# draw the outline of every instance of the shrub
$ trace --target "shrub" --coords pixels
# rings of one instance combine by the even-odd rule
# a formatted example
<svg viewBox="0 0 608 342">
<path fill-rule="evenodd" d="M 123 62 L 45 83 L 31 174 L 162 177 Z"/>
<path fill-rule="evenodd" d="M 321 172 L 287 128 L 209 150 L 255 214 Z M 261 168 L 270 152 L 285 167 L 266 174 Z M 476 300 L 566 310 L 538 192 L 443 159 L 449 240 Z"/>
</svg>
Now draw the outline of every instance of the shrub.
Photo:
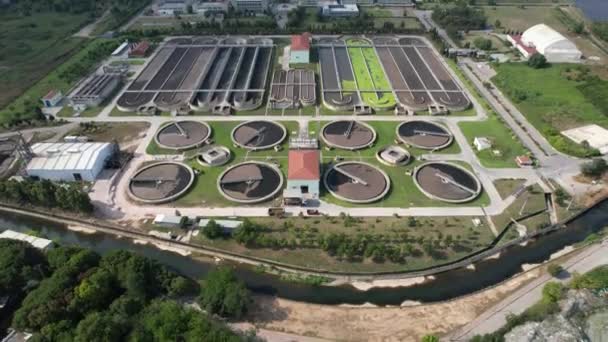
<svg viewBox="0 0 608 342">
<path fill-rule="evenodd" d="M 548 64 L 546 59 L 545 56 L 539 53 L 534 53 L 529 59 L 527 63 L 528 65 L 529 66 L 535 69 L 545 68 Z"/>
<path fill-rule="evenodd" d="M 556 277 L 560 275 L 564 270 L 562 266 L 556 264 L 552 264 L 548 266 L 547 270 L 549 274 L 553 277 Z"/>
</svg>

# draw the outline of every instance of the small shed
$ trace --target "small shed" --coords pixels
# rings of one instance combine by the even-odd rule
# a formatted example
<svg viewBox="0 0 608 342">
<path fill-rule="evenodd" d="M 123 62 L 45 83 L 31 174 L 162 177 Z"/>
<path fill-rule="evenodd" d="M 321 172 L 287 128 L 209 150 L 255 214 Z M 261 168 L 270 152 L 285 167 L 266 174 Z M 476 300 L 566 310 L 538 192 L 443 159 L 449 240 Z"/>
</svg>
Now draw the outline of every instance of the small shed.
<svg viewBox="0 0 608 342">
<path fill-rule="evenodd" d="M 517 156 L 515 160 L 519 167 L 526 167 L 533 166 L 533 161 L 529 156 L 525 155 L 519 155 L 521 156 Z"/>
<path fill-rule="evenodd" d="M 486 137 L 475 137 L 473 142 L 477 151 L 482 151 L 488 149 L 492 147 L 492 144 L 490 140 Z"/>
<path fill-rule="evenodd" d="M 150 46 L 149 42 L 144 40 L 134 45 L 129 53 L 129 57 L 134 58 L 141 58 L 146 57 L 147 54 L 149 50 Z"/>
<path fill-rule="evenodd" d="M 187 220 L 187 216 L 180 216 L 160 214 L 155 217 L 153 223 L 157 226 L 167 228 L 182 228 L 185 224 Z"/>
<path fill-rule="evenodd" d="M 51 90 L 41 99 L 43 106 L 48 108 L 52 107 L 56 107 L 60 103 L 63 98 L 61 91 L 57 90 Z"/>
</svg>

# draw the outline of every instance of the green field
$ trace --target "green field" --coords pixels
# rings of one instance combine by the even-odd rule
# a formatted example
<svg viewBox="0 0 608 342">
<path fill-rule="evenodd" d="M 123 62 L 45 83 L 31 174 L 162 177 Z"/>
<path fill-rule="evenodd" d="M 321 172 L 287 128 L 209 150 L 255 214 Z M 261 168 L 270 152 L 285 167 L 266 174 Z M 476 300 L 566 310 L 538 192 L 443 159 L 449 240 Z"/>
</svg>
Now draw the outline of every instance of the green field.
<svg viewBox="0 0 608 342">
<path fill-rule="evenodd" d="M 3 108 L 27 89 L 66 60 L 82 45 L 84 39 L 71 37 L 74 32 L 87 23 L 91 19 L 86 15 L 77 15 L 61 13 L 33 13 L 29 16 L 12 15 L 0 10 L 0 108 Z M 0 124 L 4 124 L 7 120 L 3 114 L 0 118 Z M 27 114 L 23 114 L 24 118 L 29 118 Z M 37 97 L 34 101 L 40 101 Z"/>
<path fill-rule="evenodd" d="M 346 217 L 291 217 L 280 220 L 273 218 L 252 218 L 253 222 L 260 224 L 264 229 L 260 236 L 260 241 L 277 241 L 276 248 L 264 247 L 248 248 L 239 244 L 233 239 L 206 239 L 202 233 L 195 237 L 192 242 L 221 249 L 314 269 L 349 272 L 407 271 L 435 266 L 459 259 L 486 247 L 495 239 L 484 218 L 480 226 L 475 227 L 470 217 L 420 217 L 354 218 Z M 316 242 L 329 234 L 343 235 L 347 245 L 357 244 L 355 248 L 371 249 L 371 245 L 378 245 L 383 252 L 379 254 L 358 252 L 352 254 L 365 254 L 361 256 L 346 257 L 343 253 L 350 253 L 342 250 L 334 255 L 328 253 Z M 432 255 L 425 250 L 424 244 L 433 243 Z M 391 260 L 390 255 L 401 254 L 402 260 Z M 451 239 L 454 243 L 445 243 Z"/>
<path fill-rule="evenodd" d="M 492 147 L 482 151 L 477 151 L 474 146 L 473 148 L 482 165 L 489 168 L 505 168 L 518 167 L 515 158 L 519 155 L 526 154 L 527 151 L 521 142 L 498 116 L 491 112 L 487 120 L 479 122 L 459 122 L 458 124 L 463 134 L 467 137 L 467 141 L 472 144 L 475 137 L 487 137 L 492 143 Z M 499 155 L 494 155 L 493 150 L 501 151 Z"/>
<path fill-rule="evenodd" d="M 365 91 L 361 93 L 363 101 L 375 108 L 390 108 L 396 106 L 396 101 L 391 91 L 391 86 L 388 80 L 373 48 L 355 48 L 349 47 L 348 51 L 352 64 L 358 88 Z M 356 39 L 349 39 L 346 44 L 361 44 L 361 41 Z M 369 90 L 388 91 L 384 93 L 369 92 Z"/>
<path fill-rule="evenodd" d="M 586 67 L 570 64 L 557 64 L 541 69 L 534 69 L 522 64 L 509 63 L 496 65 L 497 74 L 492 81 L 508 96 L 526 117 L 548 140 L 555 148 L 565 153 L 577 156 L 588 156 L 590 151 L 560 135 L 560 131 L 592 123 L 608 128 L 608 113 L 594 106 L 588 97 L 600 96 L 594 91 L 595 87 L 602 87 L 605 81 L 589 83 L 585 80 L 584 71 Z"/>
</svg>

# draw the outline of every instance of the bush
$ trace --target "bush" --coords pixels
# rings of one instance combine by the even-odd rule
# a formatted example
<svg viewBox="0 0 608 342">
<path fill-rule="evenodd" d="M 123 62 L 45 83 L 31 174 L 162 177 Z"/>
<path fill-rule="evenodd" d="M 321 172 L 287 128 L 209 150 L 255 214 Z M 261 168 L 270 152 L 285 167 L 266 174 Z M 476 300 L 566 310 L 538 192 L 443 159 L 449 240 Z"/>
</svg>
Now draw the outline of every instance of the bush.
<svg viewBox="0 0 608 342">
<path fill-rule="evenodd" d="M 565 286 L 560 283 L 551 281 L 547 283 L 544 287 L 542 291 L 542 298 L 545 303 L 557 303 L 563 296 L 565 292 Z"/>
<path fill-rule="evenodd" d="M 243 282 L 237 279 L 232 269 L 228 267 L 222 266 L 208 273 L 206 278 L 201 284 L 202 286 L 199 298 L 199 303 L 204 310 L 211 314 L 216 314 L 223 317 L 233 318 L 237 319 L 242 317 L 246 312 L 251 301 L 250 294 Z"/>
<path fill-rule="evenodd" d="M 546 60 L 545 56 L 539 53 L 534 53 L 529 59 L 527 63 L 527 65 L 535 69 L 545 68 L 548 64 L 547 60 Z"/>
<path fill-rule="evenodd" d="M 550 264 L 547 269 L 548 273 L 553 277 L 556 277 L 560 275 L 564 270 L 562 266 L 555 264 Z"/>
<path fill-rule="evenodd" d="M 205 236 L 210 239 L 214 239 L 219 237 L 222 236 L 222 229 L 220 226 L 215 220 L 211 219 L 203 228 L 202 231 Z"/>
<path fill-rule="evenodd" d="M 588 177 L 594 177 L 594 178 L 602 176 L 608 169 L 608 165 L 604 159 L 600 158 L 596 158 L 591 161 L 581 164 L 580 169 L 582 174 Z"/>
<path fill-rule="evenodd" d="M 478 37 L 474 39 L 473 43 L 478 49 L 485 50 L 491 50 L 493 47 L 492 41 L 489 39 L 484 38 L 480 37 Z"/>
</svg>

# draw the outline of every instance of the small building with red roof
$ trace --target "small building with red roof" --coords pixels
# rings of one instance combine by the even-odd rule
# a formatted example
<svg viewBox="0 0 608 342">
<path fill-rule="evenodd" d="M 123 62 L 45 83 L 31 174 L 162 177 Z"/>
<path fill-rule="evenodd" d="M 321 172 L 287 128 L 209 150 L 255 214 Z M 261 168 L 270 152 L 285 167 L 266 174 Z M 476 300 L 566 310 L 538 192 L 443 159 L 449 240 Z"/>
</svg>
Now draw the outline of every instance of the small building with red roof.
<svg viewBox="0 0 608 342">
<path fill-rule="evenodd" d="M 41 100 L 43 103 L 44 107 L 45 107 L 49 108 L 58 106 L 61 101 L 63 98 L 61 91 L 57 90 L 50 90 Z"/>
<path fill-rule="evenodd" d="M 310 45 L 311 35 L 308 33 L 304 33 L 299 35 L 294 35 L 291 37 L 290 56 L 290 64 L 306 64 L 310 62 Z"/>
<path fill-rule="evenodd" d="M 310 200 L 314 200 L 319 198 L 320 188 L 320 155 L 318 150 L 300 149 L 302 150 L 290 150 L 288 156 L 288 167 L 287 186 L 284 192 L 283 196 L 286 204 L 296 204 L 298 205 L 305 204 Z"/>
<path fill-rule="evenodd" d="M 150 43 L 144 40 L 132 46 L 131 50 L 129 52 L 129 57 L 134 58 L 142 58 L 146 57 L 147 54 L 150 47 Z"/>
</svg>

